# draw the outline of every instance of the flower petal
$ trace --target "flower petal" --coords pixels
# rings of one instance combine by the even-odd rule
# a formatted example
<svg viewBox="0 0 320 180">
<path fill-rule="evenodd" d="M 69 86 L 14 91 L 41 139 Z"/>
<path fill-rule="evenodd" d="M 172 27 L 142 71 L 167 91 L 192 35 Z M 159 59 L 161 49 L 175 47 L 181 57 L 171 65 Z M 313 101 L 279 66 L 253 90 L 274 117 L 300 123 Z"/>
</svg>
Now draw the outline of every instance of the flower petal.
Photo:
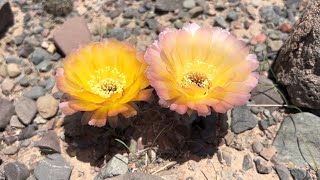
<svg viewBox="0 0 320 180">
<path fill-rule="evenodd" d="M 94 112 L 88 123 L 90 125 L 94 126 L 101 127 L 105 126 L 106 122 L 106 120 L 108 112 L 106 107 L 102 107 L 98 109 L 94 111 Z"/>
<path fill-rule="evenodd" d="M 77 112 L 78 112 L 78 111 L 74 109 L 69 106 L 69 102 L 61 102 L 59 105 L 59 107 L 63 113 L 63 114 L 67 115 L 71 115 Z"/>
</svg>

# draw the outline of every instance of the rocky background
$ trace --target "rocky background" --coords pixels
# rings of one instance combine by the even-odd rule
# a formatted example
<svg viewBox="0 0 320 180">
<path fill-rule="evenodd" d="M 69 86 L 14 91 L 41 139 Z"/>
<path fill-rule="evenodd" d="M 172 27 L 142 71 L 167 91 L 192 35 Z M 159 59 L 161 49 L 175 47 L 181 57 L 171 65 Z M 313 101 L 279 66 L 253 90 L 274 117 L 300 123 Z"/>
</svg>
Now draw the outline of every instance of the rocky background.
<svg viewBox="0 0 320 180">
<path fill-rule="evenodd" d="M 135 178 L 169 180 L 256 179 L 264 180 L 277 179 L 286 180 L 290 179 L 303 180 L 320 178 L 320 129 L 319 104 L 320 70 L 319 53 L 313 53 L 313 57 L 304 57 L 305 52 L 319 52 L 319 29 L 312 27 L 319 27 L 319 3 L 307 7 L 308 0 L 134 0 L 11 0 L 0 0 L 0 179 L 17 180 L 67 180 L 110 179 L 127 180 Z M 191 123 L 189 118 L 159 107 L 156 100 L 151 104 L 138 104 L 141 110 L 137 116 L 129 120 L 122 120 L 121 127 L 114 129 L 109 127 L 99 128 L 80 125 L 81 113 L 66 117 L 59 111 L 58 104 L 63 95 L 55 86 L 54 74 L 64 57 L 81 44 L 113 37 L 122 40 L 126 40 L 136 45 L 138 49 L 143 50 L 150 44 L 165 27 L 180 28 L 187 22 L 193 22 L 227 29 L 240 39 L 247 43 L 251 50 L 258 56 L 260 77 L 259 83 L 252 93 L 252 98 L 248 105 L 236 108 L 224 115 L 213 115 L 206 118 L 197 118 Z M 280 50 L 283 45 L 292 42 L 298 42 L 308 39 L 316 44 L 301 43 L 300 51 L 291 51 L 287 47 Z M 301 13 L 306 9 L 314 9 L 310 16 L 317 26 L 310 26 L 310 17 Z M 298 69 L 299 77 L 295 79 L 295 73 L 291 73 L 290 69 Z M 303 85 L 297 87 L 297 81 Z M 277 64 L 273 69 L 272 64 Z"/>
</svg>

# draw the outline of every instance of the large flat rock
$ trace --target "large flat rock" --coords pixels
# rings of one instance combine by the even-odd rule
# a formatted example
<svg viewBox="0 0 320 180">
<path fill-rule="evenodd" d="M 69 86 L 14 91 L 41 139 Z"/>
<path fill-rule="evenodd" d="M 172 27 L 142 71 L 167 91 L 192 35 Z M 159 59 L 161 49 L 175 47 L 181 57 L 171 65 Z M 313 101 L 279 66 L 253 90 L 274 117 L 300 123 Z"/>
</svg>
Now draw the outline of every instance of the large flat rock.
<svg viewBox="0 0 320 180">
<path fill-rule="evenodd" d="M 278 156 L 277 156 L 279 160 L 286 163 L 291 162 L 298 167 L 302 167 L 308 164 L 315 168 L 315 161 L 319 166 L 320 162 L 320 158 L 319 154 L 320 150 L 320 118 L 310 113 L 299 113 L 297 114 L 291 115 L 285 118 L 283 122 L 273 143 L 273 145 L 277 148 L 278 152 Z"/>
<path fill-rule="evenodd" d="M 80 17 L 74 17 L 68 19 L 59 27 L 58 27 L 54 30 L 53 39 L 58 48 L 66 55 L 67 55 L 73 51 L 74 51 L 80 47 L 80 45 L 84 45 L 90 42 L 91 40 L 91 35 L 86 22 L 84 18 Z"/>
</svg>

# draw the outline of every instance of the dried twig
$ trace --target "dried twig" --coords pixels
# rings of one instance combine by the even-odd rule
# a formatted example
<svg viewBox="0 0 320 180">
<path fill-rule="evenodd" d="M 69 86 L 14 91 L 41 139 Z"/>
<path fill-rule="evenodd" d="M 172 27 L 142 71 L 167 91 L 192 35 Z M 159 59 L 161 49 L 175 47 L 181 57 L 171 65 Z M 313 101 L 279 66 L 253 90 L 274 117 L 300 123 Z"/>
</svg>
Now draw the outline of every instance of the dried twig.
<svg viewBox="0 0 320 180">
<path fill-rule="evenodd" d="M 272 104 L 247 104 L 248 107 L 288 107 L 288 105 L 284 105 Z"/>
<path fill-rule="evenodd" d="M 208 178 L 202 170 L 201 171 L 203 175 L 204 175 L 207 180 L 210 180 Z"/>
<path fill-rule="evenodd" d="M 171 162 L 166 165 L 151 173 L 153 175 L 159 172 L 167 169 L 175 165 L 176 164 L 178 163 L 174 161 L 172 162 Z"/>
</svg>

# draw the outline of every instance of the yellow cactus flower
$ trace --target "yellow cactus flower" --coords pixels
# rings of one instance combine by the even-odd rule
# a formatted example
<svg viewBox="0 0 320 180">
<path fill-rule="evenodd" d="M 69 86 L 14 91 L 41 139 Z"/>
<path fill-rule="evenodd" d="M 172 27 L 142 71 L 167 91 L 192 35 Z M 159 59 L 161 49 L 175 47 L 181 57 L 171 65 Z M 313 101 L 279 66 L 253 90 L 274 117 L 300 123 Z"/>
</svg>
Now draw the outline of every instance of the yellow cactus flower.
<svg viewBox="0 0 320 180">
<path fill-rule="evenodd" d="M 103 42 L 95 43 L 91 43 L 86 46 L 79 49 L 66 57 L 63 62 L 63 68 L 58 69 L 56 75 L 57 85 L 58 89 L 66 93 L 71 96 L 70 100 L 60 103 L 60 107 L 64 114 L 69 115 L 79 111 L 85 111 L 82 121 L 91 125 L 100 127 L 106 125 L 106 119 L 109 118 L 109 124 L 114 128 L 117 124 L 117 115 L 121 114 L 125 117 L 128 118 L 137 114 L 137 108 L 133 101 L 147 101 L 152 93 L 152 89 L 145 89 L 149 84 L 147 77 L 145 76 L 145 72 L 147 65 L 143 60 L 143 54 L 139 53 L 130 44 L 111 39 Z"/>
<path fill-rule="evenodd" d="M 250 97 L 250 91 L 257 85 L 258 74 L 253 71 L 259 66 L 255 55 L 249 53 L 249 51 L 242 42 L 238 40 L 227 31 L 217 27 L 201 27 L 196 24 L 187 24 L 180 30 L 166 29 L 159 34 L 159 40 L 155 41 L 147 50 L 144 57 L 149 66 L 146 72 L 151 84 L 155 89 L 160 99 L 159 103 L 180 114 L 191 113 L 194 109 L 200 115 L 205 116 L 210 114 L 212 109 L 216 112 L 223 113 L 237 105 L 244 105 Z"/>
</svg>

